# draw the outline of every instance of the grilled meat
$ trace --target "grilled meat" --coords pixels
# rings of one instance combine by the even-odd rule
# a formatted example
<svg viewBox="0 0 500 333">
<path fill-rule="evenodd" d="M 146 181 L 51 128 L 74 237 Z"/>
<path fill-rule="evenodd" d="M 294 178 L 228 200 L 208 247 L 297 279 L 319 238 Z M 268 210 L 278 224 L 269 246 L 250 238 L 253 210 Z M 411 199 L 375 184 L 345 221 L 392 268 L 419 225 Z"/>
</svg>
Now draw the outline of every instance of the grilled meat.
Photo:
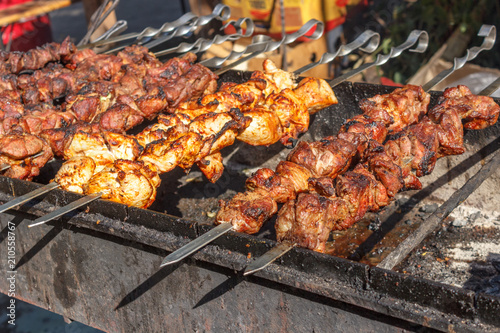
<svg viewBox="0 0 500 333">
<path fill-rule="evenodd" d="M 418 177 L 431 172 L 438 157 L 463 152 L 463 140 L 462 117 L 466 123 L 474 121 L 467 117 L 474 112 L 458 112 L 455 105 L 444 109 L 445 100 L 430 112 L 436 121 L 424 116 L 429 98 L 419 87 L 409 86 L 394 91 L 394 95 L 379 96 L 362 102 L 365 114 L 354 117 L 343 125 L 338 136 L 330 137 L 313 143 L 300 142 L 287 157 L 289 163 L 302 167 L 310 173 L 306 187 L 291 185 L 291 175 L 268 169 L 260 169 L 247 180 L 247 192 L 237 195 L 234 200 L 220 202 L 221 208 L 216 218 L 216 223 L 231 222 L 238 229 L 256 232 L 265 221 L 263 217 L 270 218 L 274 213 L 272 202 L 285 203 L 279 212 L 276 226 L 278 241 L 288 240 L 300 246 L 323 252 L 330 230 L 340 230 L 350 227 L 369 211 L 375 211 L 389 204 L 393 197 L 401 190 L 421 188 Z M 482 120 L 498 113 L 499 106 L 490 99 L 481 99 L 481 110 L 487 110 L 479 116 Z M 262 200 L 269 203 L 262 207 L 257 219 L 247 213 L 246 207 L 252 207 Z M 246 229 L 240 228 L 240 224 L 254 226 Z"/>
</svg>

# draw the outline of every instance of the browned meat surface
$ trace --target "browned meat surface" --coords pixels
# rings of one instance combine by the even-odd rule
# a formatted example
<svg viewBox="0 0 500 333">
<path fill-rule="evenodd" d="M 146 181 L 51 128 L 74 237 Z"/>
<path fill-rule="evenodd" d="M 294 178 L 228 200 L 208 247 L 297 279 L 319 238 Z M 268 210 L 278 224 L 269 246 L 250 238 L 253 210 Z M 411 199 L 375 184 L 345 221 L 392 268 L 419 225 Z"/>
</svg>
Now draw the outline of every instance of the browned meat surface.
<svg viewBox="0 0 500 333">
<path fill-rule="evenodd" d="M 344 201 L 335 198 L 329 199 L 316 194 L 308 193 L 300 193 L 296 200 L 290 200 L 280 209 L 275 227 L 278 241 L 286 240 L 301 247 L 307 248 L 321 252 L 325 252 L 325 245 L 331 231 L 337 223 L 341 223 L 342 219 L 347 217 L 347 208 Z"/>
<path fill-rule="evenodd" d="M 235 231 L 248 233 L 251 234 L 259 231 L 265 221 L 266 221 L 277 212 L 277 205 L 275 200 L 267 195 L 267 192 L 259 190 L 242 193 L 237 194 L 231 201 L 229 206 L 224 200 L 220 200 L 220 209 L 217 216 L 217 220 L 216 224 L 225 223 L 232 223 Z"/>
<path fill-rule="evenodd" d="M 399 131 L 403 128 L 417 122 L 427 112 L 427 108 L 430 101 L 430 95 L 424 91 L 420 86 L 406 85 L 405 87 L 396 89 L 391 94 L 379 95 L 361 101 L 360 106 L 364 114 L 375 120 L 384 122 L 389 130 L 395 132 Z"/>
<path fill-rule="evenodd" d="M 437 105 L 429 112 L 429 117 L 434 121 L 438 122 L 442 114 L 447 112 L 448 109 L 453 108 L 464 122 L 464 128 L 474 130 L 483 129 L 496 123 L 500 112 L 500 106 L 494 102 L 492 98 L 484 96 L 479 96 L 472 94 L 469 88 L 463 85 L 460 85 L 456 87 L 446 89 L 440 98 Z"/>
</svg>

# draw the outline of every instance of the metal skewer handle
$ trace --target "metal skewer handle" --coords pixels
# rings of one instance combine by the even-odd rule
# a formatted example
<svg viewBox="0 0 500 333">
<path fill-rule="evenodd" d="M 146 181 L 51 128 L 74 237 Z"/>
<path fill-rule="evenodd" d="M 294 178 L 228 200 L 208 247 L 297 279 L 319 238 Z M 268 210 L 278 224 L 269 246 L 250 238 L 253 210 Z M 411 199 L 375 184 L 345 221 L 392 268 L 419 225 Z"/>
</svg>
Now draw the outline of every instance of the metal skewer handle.
<svg viewBox="0 0 500 333">
<path fill-rule="evenodd" d="M 413 30 L 408 37 L 406 41 L 402 44 L 396 47 L 392 47 L 389 53 L 385 55 L 379 54 L 374 62 L 368 63 L 361 66 L 356 69 L 352 70 L 347 73 L 336 78 L 330 81 L 331 87 L 334 87 L 344 81 L 365 70 L 374 66 L 378 66 L 382 65 L 386 63 L 392 58 L 399 56 L 405 50 L 409 49 L 410 52 L 414 52 L 423 53 L 427 49 L 429 37 L 427 31 L 417 30 Z M 418 45 L 410 50 L 410 48 L 415 45 L 416 44 Z"/>
<path fill-rule="evenodd" d="M 52 190 L 60 187 L 59 183 L 53 182 L 52 182 L 37 189 L 28 193 L 18 197 L 0 206 L 0 213 L 1 213 L 8 210 L 12 208 L 20 205 L 32 199 L 42 195 Z"/>
<path fill-rule="evenodd" d="M 78 46 L 86 44 L 90 41 L 91 36 L 95 31 L 104 21 L 111 13 L 115 9 L 119 2 L 119 0 L 107 0 L 93 13 L 90 19 L 90 23 L 87 32 L 80 42 L 76 45 Z"/>
<path fill-rule="evenodd" d="M 227 41 L 233 41 L 243 37 L 250 37 L 252 34 L 254 29 L 254 25 L 253 21 L 249 18 L 242 18 L 235 21 L 231 21 L 225 26 L 232 25 L 236 29 L 236 33 L 227 35 L 217 35 L 211 40 L 203 38 L 199 38 L 198 40 L 193 43 L 186 43 L 184 42 L 175 47 L 161 51 L 155 53 L 155 56 L 160 57 L 169 54 L 174 53 L 199 52 L 203 52 L 210 48 L 212 45 L 216 45 L 221 44 Z M 242 28 L 243 25 L 246 28 Z"/>
<path fill-rule="evenodd" d="M 123 20 L 118 20 L 113 26 L 100 36 L 93 41 L 97 42 L 109 39 L 113 37 L 113 36 L 117 36 L 127 29 L 128 23 L 127 25 L 127 21 Z"/>
<path fill-rule="evenodd" d="M 316 62 L 307 65 L 299 69 L 294 72 L 295 74 L 299 75 L 317 66 L 322 64 L 326 64 L 332 61 L 336 58 L 340 56 L 344 56 L 349 54 L 358 49 L 368 53 L 374 52 L 377 48 L 379 44 L 380 40 L 380 35 L 372 30 L 367 30 L 361 34 L 352 42 L 346 45 L 341 45 L 335 53 L 324 53 L 320 60 Z"/>
<path fill-rule="evenodd" d="M 237 59 L 246 54 L 251 53 L 265 49 L 267 47 L 268 43 L 273 41 L 271 37 L 264 35 L 257 35 L 252 38 L 252 43 L 245 48 L 244 50 L 240 51 L 236 51 L 232 50 L 228 56 L 224 57 L 213 57 L 209 59 L 204 60 L 198 63 L 207 67 L 217 68 L 221 66 L 225 61 Z"/>
<path fill-rule="evenodd" d="M 202 16 L 196 19 L 192 24 L 181 26 L 176 29 L 169 34 L 165 35 L 165 33 L 158 34 L 152 37 L 155 40 L 143 45 L 149 49 L 150 49 L 159 45 L 175 37 L 184 36 L 207 24 L 211 21 L 215 19 L 222 21 L 227 21 L 230 17 L 230 9 L 227 5 L 217 4 L 214 8 L 212 13 L 208 15 Z"/>
<path fill-rule="evenodd" d="M 478 31 L 478 36 L 485 37 L 483 42 L 480 47 L 475 46 L 467 50 L 466 55 L 463 57 L 454 59 L 454 65 L 447 70 L 443 71 L 432 80 L 425 84 L 422 88 L 426 91 L 430 90 L 456 70 L 462 68 L 467 62 L 476 58 L 479 53 L 485 50 L 490 50 L 494 46 L 496 38 L 496 27 L 492 25 L 482 25 L 479 32 Z"/>
<path fill-rule="evenodd" d="M 187 36 L 193 32 L 201 26 L 208 24 L 211 21 L 215 19 L 224 21 L 230 18 L 230 9 L 227 5 L 218 4 L 211 14 L 199 17 L 195 17 L 194 21 L 190 22 L 187 24 L 179 26 L 170 31 L 163 32 L 161 28 L 156 34 L 141 37 L 141 38 L 135 42 L 139 45 L 146 43 L 144 46 L 150 49 L 171 39 L 176 37 Z M 119 51 L 127 46 L 125 44 L 114 49 L 104 52 L 108 54 Z M 155 39 L 152 42 L 151 39 Z"/>
<path fill-rule="evenodd" d="M 195 30 L 200 26 L 206 24 L 214 19 L 227 20 L 230 15 L 230 8 L 219 3 L 214 9 L 211 14 L 205 16 L 199 17 L 190 12 L 183 15 L 175 21 L 164 23 L 160 28 L 146 27 L 141 33 L 134 32 L 92 43 L 80 46 L 80 48 L 88 48 L 100 46 L 112 43 L 120 42 L 131 39 L 136 43 L 143 41 L 143 39 L 149 39 L 158 37 L 164 34 L 171 33 L 176 35 L 174 36 L 182 36 Z M 175 33 L 176 30 L 182 30 L 178 33 Z"/>
<path fill-rule="evenodd" d="M 231 69 L 257 56 L 262 53 L 269 52 L 273 51 L 277 49 L 282 45 L 286 45 L 294 42 L 301 37 L 307 37 L 308 39 L 315 40 L 321 37 L 324 30 L 324 26 L 323 22 L 313 19 L 312 19 L 307 22 L 297 31 L 293 33 L 287 35 L 279 41 L 274 41 L 268 42 L 265 47 L 254 52 L 245 57 L 238 60 L 220 69 L 213 72 L 218 75 L 222 74 Z M 314 29 L 310 35 L 306 36 L 306 34 L 312 30 Z"/>
</svg>

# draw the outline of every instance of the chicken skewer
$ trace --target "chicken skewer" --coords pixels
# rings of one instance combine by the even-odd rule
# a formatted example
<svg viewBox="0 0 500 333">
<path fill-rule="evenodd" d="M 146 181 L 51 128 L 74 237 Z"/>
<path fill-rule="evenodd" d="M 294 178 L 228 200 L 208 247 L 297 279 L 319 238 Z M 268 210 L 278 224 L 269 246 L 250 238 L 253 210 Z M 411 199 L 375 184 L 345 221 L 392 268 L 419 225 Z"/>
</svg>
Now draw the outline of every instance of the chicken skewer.
<svg viewBox="0 0 500 333">
<path fill-rule="evenodd" d="M 187 245 L 175 251 L 166 257 L 162 262 L 161 266 L 163 266 L 177 262 L 188 256 L 198 250 L 205 245 L 210 242 L 210 236 L 212 241 L 219 237 L 223 234 L 231 230 L 234 230 L 234 226 L 228 221 L 220 220 L 228 223 L 220 223 L 220 225 L 212 229 L 211 233 L 203 238 L 198 243 L 198 238 Z M 260 206 L 266 206 L 269 204 L 264 201 L 260 201 L 255 204 L 256 214 L 261 214 L 258 212 L 262 212 Z M 412 46 L 405 43 L 400 47 L 408 48 Z M 418 38 L 413 38 L 413 43 L 417 42 Z M 422 51 L 422 48 L 418 48 L 419 51 Z M 425 41 L 425 38 L 422 40 Z"/>
</svg>

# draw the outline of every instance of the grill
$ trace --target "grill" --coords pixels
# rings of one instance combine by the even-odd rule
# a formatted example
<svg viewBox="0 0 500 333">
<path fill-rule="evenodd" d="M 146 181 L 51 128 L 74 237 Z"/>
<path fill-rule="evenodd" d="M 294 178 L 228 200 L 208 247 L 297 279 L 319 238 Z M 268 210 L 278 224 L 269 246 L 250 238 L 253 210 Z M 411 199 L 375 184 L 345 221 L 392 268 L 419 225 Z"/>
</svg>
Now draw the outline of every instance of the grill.
<svg viewBox="0 0 500 333">
<path fill-rule="evenodd" d="M 461 156 L 446 157 L 439 161 L 432 175 L 422 178 L 424 190 L 400 194 L 397 201 L 378 214 L 369 214 L 352 228 L 334 234 L 329 246 L 329 255 L 298 248 L 293 249 L 268 267 L 252 276 L 243 276 L 241 272 L 252 260 L 275 246 L 272 223 L 253 236 L 229 232 L 181 263 L 158 269 L 164 256 L 211 229 L 218 200 L 230 198 L 235 192 L 244 190 L 245 177 L 258 167 L 273 167 L 289 152 L 278 144 L 268 147 L 253 147 L 240 143 L 223 149 L 227 171 L 216 184 L 208 183 L 197 169 L 186 175 L 178 169 L 163 176 L 155 203 L 147 211 L 104 200 L 93 201 L 84 209 L 68 214 L 56 221 L 29 231 L 27 226 L 31 220 L 78 199 L 80 195 L 60 190 L 55 190 L 16 209 L 0 214 L 2 253 L 5 259 L 10 226 L 15 225 L 17 266 L 13 268 L 2 266 L 3 271 L 16 271 L 16 297 L 92 326 L 109 331 L 160 331 L 165 330 L 222 331 L 321 331 L 328 330 L 377 331 L 418 330 L 422 327 L 443 331 L 496 331 L 500 325 L 500 296 L 491 289 L 498 252 L 495 246 L 500 234 L 498 203 L 499 170 L 489 178 L 459 210 L 392 271 L 375 267 L 410 234 L 453 192 L 459 188 L 499 147 L 500 128 L 498 124 L 485 130 L 467 132 L 464 138 L 468 152 Z M 389 92 L 394 88 L 377 85 L 345 83 L 334 88 L 340 103 L 316 113 L 303 140 L 315 140 L 337 133 L 343 121 L 359 113 L 358 103 L 361 99 Z M 0 177 L 0 200 L 4 202 L 38 188 L 52 179 L 61 164 L 58 160 L 47 165 L 35 183 Z M 470 241 L 492 249 L 487 262 L 471 264 L 465 247 Z M 221 75 L 220 82 L 242 82 L 250 77 L 250 72 L 229 71 Z M 472 228 L 459 226 L 466 216 L 476 216 Z M 489 272 L 489 279 L 474 278 L 474 269 Z M 9 281 L 1 279 L 0 290 L 9 294 Z M 432 106 L 440 94 L 432 91 Z M 465 282 L 463 269 L 471 269 Z"/>
</svg>

